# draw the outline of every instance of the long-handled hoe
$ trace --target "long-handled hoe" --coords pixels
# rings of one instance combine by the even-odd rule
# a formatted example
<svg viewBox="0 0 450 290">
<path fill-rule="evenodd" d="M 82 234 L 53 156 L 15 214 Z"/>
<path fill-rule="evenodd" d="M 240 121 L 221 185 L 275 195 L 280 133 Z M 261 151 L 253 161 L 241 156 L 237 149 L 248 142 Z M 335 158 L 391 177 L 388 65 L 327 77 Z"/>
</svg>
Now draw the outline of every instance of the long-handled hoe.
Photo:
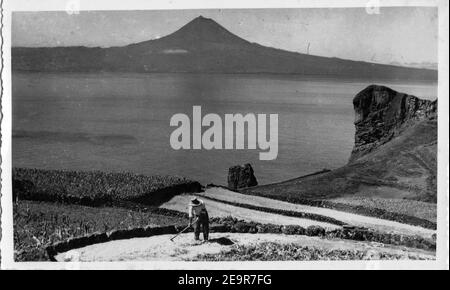
<svg viewBox="0 0 450 290">
<path fill-rule="evenodd" d="M 170 237 L 170 241 L 174 242 L 173 241 L 173 240 L 188 229 L 197 222 L 198 218 L 197 217 L 191 225 L 189 225 L 182 230 L 174 236 L 171 239 Z"/>
</svg>

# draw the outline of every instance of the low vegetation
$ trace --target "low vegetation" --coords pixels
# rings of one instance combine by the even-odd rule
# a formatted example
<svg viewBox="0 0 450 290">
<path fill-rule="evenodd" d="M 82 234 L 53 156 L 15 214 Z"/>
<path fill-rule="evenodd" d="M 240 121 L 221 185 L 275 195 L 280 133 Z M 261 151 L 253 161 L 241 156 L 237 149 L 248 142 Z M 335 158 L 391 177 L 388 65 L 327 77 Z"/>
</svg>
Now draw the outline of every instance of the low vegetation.
<svg viewBox="0 0 450 290">
<path fill-rule="evenodd" d="M 97 171 L 88 172 L 82 171 L 70 171 L 50 170 L 19 168 L 13 168 L 13 193 L 16 198 L 23 200 L 30 200 L 60 202 L 94 206 L 104 205 L 112 202 L 123 201 L 138 201 L 143 203 L 156 204 L 169 199 L 176 194 L 186 192 L 198 192 L 202 186 L 197 182 L 182 177 L 166 176 L 148 176 L 129 173 L 108 173 Z"/>
<path fill-rule="evenodd" d="M 121 208 L 102 207 L 97 208 L 75 205 L 67 205 L 45 202 L 21 201 L 14 206 L 14 235 L 15 261 L 45 261 L 49 259 L 44 249 L 53 243 L 66 240 L 70 238 L 82 236 L 97 232 L 106 232 L 111 230 L 126 229 L 137 227 L 143 227 L 148 225 L 161 226 L 168 225 L 185 224 L 187 219 L 172 215 L 155 213 L 151 211 L 138 211 Z"/>
<path fill-rule="evenodd" d="M 194 260 L 203 261 L 299 261 L 322 260 L 382 260 L 415 259 L 421 259 L 420 256 L 406 253 L 402 254 L 395 254 L 379 252 L 375 252 L 368 250 L 359 250 L 323 249 L 299 245 L 294 243 L 288 244 L 282 244 L 270 242 L 266 242 L 255 245 L 236 245 L 232 246 L 231 250 L 224 250 L 218 254 L 202 254 L 197 256 Z"/>
<path fill-rule="evenodd" d="M 71 238 L 83 236 L 97 232 L 102 232 L 154 225 L 160 226 L 186 223 L 186 214 L 159 208 L 155 206 L 169 199 L 177 194 L 188 192 L 198 192 L 202 186 L 197 182 L 180 177 L 164 176 L 147 176 L 128 173 L 115 173 L 49 170 L 18 168 L 13 168 L 14 224 L 14 235 L 15 257 L 16 261 L 32 261 L 48 259 L 45 249 L 48 245 Z"/>
<path fill-rule="evenodd" d="M 176 194 L 201 190 L 200 184 L 180 177 L 146 176 L 127 173 L 113 173 L 66 171 L 13 168 L 14 220 L 15 261 L 44 261 L 49 259 L 45 250 L 47 246 L 72 238 L 85 236 L 98 232 L 106 232 L 114 230 L 126 230 L 149 226 L 186 225 L 187 214 L 157 207 L 160 203 L 170 199 Z M 426 250 L 435 250 L 435 241 L 431 239 L 370 231 L 363 229 L 341 229 L 329 231 L 317 226 L 305 228 L 298 226 L 284 226 L 254 223 L 228 217 L 226 218 L 212 218 L 211 222 L 218 231 L 245 233 L 269 233 L 316 236 L 329 239 L 347 239 L 397 245 Z M 417 223 L 429 227 L 433 225 L 426 213 L 428 208 L 422 207 L 421 218 L 408 216 L 409 211 L 401 206 L 401 202 L 412 202 L 399 200 L 395 206 L 383 208 L 383 202 L 376 200 L 371 201 L 341 198 L 327 201 L 307 200 L 312 205 L 338 208 L 345 211 L 365 211 L 365 214 L 379 216 L 381 211 L 389 212 L 398 209 L 396 215 L 387 218 L 410 223 Z M 339 251 L 322 253 L 321 250 L 301 249 L 295 259 L 317 259 L 321 257 L 351 259 L 360 258 L 363 253 Z M 251 255 L 245 259 L 257 259 L 259 249 L 252 250 L 236 248 L 236 254 L 224 253 L 220 259 L 235 259 L 244 252 L 251 251 Z M 319 215 L 305 216 L 301 213 L 288 212 L 283 210 L 283 214 L 293 215 L 322 221 L 323 217 Z M 270 253 L 269 245 L 267 260 L 284 259 L 283 255 L 290 252 Z M 279 213 L 273 208 L 260 208 L 255 206 L 253 209 L 264 212 Z M 339 221 L 327 218 L 327 222 L 341 225 Z M 248 207 L 248 205 L 236 204 L 237 206 Z M 205 256 L 206 260 L 215 258 Z"/>
<path fill-rule="evenodd" d="M 336 205 L 341 204 L 355 207 L 370 208 L 382 210 L 389 212 L 411 217 L 415 217 L 419 219 L 426 220 L 434 224 L 437 218 L 437 209 L 436 204 L 418 201 L 410 200 L 387 198 L 383 198 L 360 196 L 361 197 L 356 196 L 352 197 L 342 197 L 328 201 Z"/>
</svg>

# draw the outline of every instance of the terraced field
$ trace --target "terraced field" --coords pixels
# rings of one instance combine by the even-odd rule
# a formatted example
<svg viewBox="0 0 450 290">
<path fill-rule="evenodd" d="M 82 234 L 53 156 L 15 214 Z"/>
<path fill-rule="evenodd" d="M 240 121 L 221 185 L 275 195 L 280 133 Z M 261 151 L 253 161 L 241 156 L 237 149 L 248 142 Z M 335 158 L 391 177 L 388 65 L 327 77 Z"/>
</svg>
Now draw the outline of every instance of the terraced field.
<svg viewBox="0 0 450 290">
<path fill-rule="evenodd" d="M 434 252 L 408 249 L 403 247 L 389 246 L 365 242 L 359 242 L 344 240 L 328 240 L 315 237 L 299 236 L 290 236 L 278 234 L 253 234 L 231 233 L 212 233 L 210 242 L 195 241 L 192 234 L 183 234 L 172 242 L 170 241 L 171 235 L 164 235 L 145 238 L 138 238 L 126 240 L 120 240 L 88 246 L 60 254 L 55 258 L 59 261 L 101 262 L 106 261 L 185 261 L 208 260 L 276 260 L 336 260 L 341 259 L 345 260 L 374 259 L 380 260 L 393 259 L 414 259 L 427 260 L 434 259 Z M 269 255 L 257 250 L 261 247 L 268 248 L 268 246 L 277 249 L 275 255 Z M 225 245 L 222 241 L 229 241 Z"/>
<path fill-rule="evenodd" d="M 297 219 L 285 216 L 283 212 L 293 212 L 314 214 L 335 219 L 349 225 L 360 226 L 387 232 L 392 232 L 409 235 L 419 235 L 425 237 L 430 237 L 435 231 L 433 230 L 392 221 L 330 209 L 290 203 L 263 197 L 247 195 L 231 191 L 218 187 L 212 187 L 201 193 L 195 194 L 204 199 L 212 216 L 218 216 L 231 215 L 245 219 L 283 224 L 285 223 L 302 225 L 302 223 L 321 225 L 321 223 L 313 220 Z M 171 201 L 162 205 L 162 207 L 183 211 L 187 211 L 187 205 L 191 195 L 183 195 L 174 197 Z M 270 214 L 260 211 L 250 210 L 245 206 L 267 208 L 279 210 L 280 214 Z M 230 204 L 239 205 L 234 207 Z M 235 216 L 238 211 L 239 215 Z"/>
<path fill-rule="evenodd" d="M 309 219 L 292 217 L 278 214 L 272 214 L 231 205 L 216 201 L 208 200 L 206 202 L 210 217 L 223 217 L 232 216 L 239 219 L 261 223 L 271 223 L 279 225 L 299 225 L 305 227 L 316 225 L 329 229 L 338 228 L 339 226 L 329 223 L 321 222 Z M 187 212 L 189 202 L 193 195 L 180 195 L 175 197 L 160 206 L 163 208 L 178 211 Z"/>
<path fill-rule="evenodd" d="M 45 250 L 54 244 L 99 233 L 103 234 L 116 231 L 131 231 L 135 229 L 156 226 L 174 226 L 183 227 L 187 222 L 187 212 L 190 199 L 195 195 L 204 200 L 214 225 L 228 228 L 223 232 L 214 231 L 211 235 L 212 241 L 207 243 L 194 242 L 192 233 L 180 235 L 176 244 L 169 244 L 167 235 L 136 238 L 128 235 L 116 240 L 103 241 L 89 246 L 79 244 L 58 255 L 59 260 L 111 261 L 120 260 L 257 260 L 380 259 L 433 259 L 435 251 L 434 229 L 327 208 L 293 203 L 264 197 L 239 193 L 219 187 L 207 187 L 204 192 L 183 191 L 196 189 L 186 185 L 196 184 L 184 179 L 163 179 L 125 174 L 102 175 L 98 173 L 84 173 L 30 170 L 17 170 L 16 175 L 21 182 L 16 183 L 15 191 L 19 199 L 16 203 L 14 212 L 15 234 L 15 256 L 18 261 L 41 261 L 55 258 Z M 90 187 L 86 180 L 94 179 L 98 176 L 103 177 L 101 189 Z M 433 216 L 427 216 L 428 208 L 424 208 L 423 213 L 419 213 L 423 219 L 430 220 Z M 373 200 L 369 206 L 382 206 L 383 201 Z M 134 180 L 133 187 L 123 187 L 128 179 Z M 222 238 L 230 240 L 233 245 L 221 245 Z M 341 198 L 333 202 L 350 202 Z M 137 190 L 131 197 L 125 193 Z M 178 183 L 182 186 L 173 188 L 172 183 Z M 169 187 L 159 186 L 161 180 Z M 363 201 L 352 200 L 357 206 Z M 226 223 L 233 219 L 232 227 Z M 108 194 L 102 194 L 106 187 Z M 413 201 L 420 207 L 421 202 Z"/>
</svg>

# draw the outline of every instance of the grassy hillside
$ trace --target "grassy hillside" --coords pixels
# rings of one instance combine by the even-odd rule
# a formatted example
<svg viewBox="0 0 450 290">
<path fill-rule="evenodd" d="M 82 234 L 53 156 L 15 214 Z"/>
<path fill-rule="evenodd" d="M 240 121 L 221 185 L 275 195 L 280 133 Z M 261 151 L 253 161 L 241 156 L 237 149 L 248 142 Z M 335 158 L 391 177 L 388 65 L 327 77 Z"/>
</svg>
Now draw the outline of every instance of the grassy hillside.
<svg viewBox="0 0 450 290">
<path fill-rule="evenodd" d="M 242 190 L 242 193 L 267 197 L 297 203 L 308 204 L 333 208 L 350 212 L 417 224 L 415 218 L 436 222 L 436 206 L 437 190 L 436 185 L 437 163 L 437 121 L 423 121 L 414 126 L 409 128 L 399 136 L 362 158 L 345 166 L 322 174 L 299 178 L 285 182 L 254 187 Z M 424 207 L 423 202 L 434 203 L 434 205 Z M 397 200 L 394 206 L 385 206 L 393 204 L 391 200 Z"/>
<path fill-rule="evenodd" d="M 245 189 L 242 193 L 260 195 L 295 202 L 301 202 L 305 200 L 316 200 L 331 199 L 344 196 L 375 196 L 389 198 L 393 197 L 430 202 L 436 202 L 436 178 L 437 162 L 436 158 L 437 142 L 437 121 L 424 121 L 408 129 L 400 136 L 382 146 L 377 150 L 354 162 L 335 170 L 318 175 L 303 177 L 271 185 L 266 185 Z"/>
</svg>

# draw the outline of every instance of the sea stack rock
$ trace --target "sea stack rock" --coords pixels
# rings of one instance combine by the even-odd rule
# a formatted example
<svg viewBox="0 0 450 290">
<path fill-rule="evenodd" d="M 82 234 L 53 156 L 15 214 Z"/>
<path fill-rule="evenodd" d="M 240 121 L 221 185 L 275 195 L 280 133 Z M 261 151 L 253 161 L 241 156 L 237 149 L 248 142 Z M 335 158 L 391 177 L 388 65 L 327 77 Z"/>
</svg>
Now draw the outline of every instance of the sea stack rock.
<svg viewBox="0 0 450 290">
<path fill-rule="evenodd" d="M 355 136 L 355 144 L 350 159 L 351 162 L 356 160 L 389 141 L 401 133 L 403 129 L 419 121 L 427 119 L 435 119 L 437 116 L 437 100 L 433 101 L 420 99 L 414 96 L 397 92 L 387 87 L 383 86 L 371 85 L 356 95 L 353 102 L 355 113 L 355 125 L 356 129 Z"/>
<path fill-rule="evenodd" d="M 228 186 L 229 188 L 234 190 L 248 187 L 255 186 L 258 184 L 252 167 L 250 164 L 246 164 L 242 166 L 240 165 L 234 166 L 229 168 L 228 177 Z"/>
</svg>

